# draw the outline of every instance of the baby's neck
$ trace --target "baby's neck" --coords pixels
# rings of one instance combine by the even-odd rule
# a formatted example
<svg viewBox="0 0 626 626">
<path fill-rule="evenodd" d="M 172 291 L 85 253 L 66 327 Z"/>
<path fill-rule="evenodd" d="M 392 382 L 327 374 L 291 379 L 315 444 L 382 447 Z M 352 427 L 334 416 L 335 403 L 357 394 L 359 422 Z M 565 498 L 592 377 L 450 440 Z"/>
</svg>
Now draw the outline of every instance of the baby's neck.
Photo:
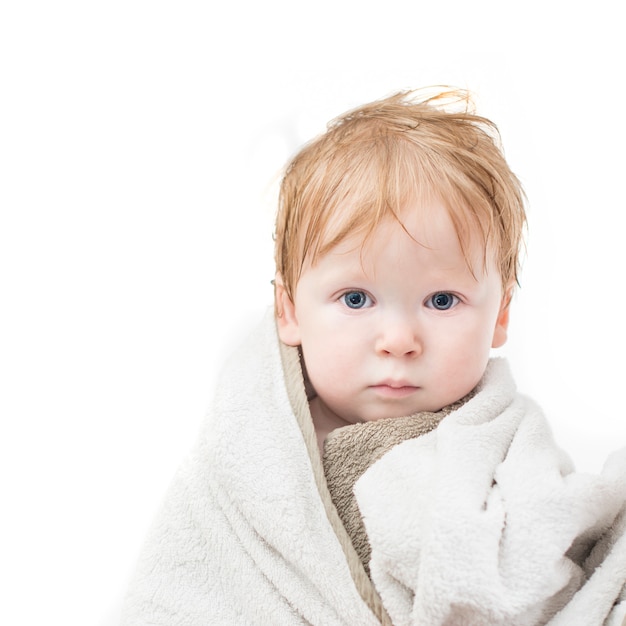
<svg viewBox="0 0 626 626">
<path fill-rule="evenodd" d="M 335 415 L 330 413 L 317 396 L 310 399 L 309 404 L 311 414 L 317 438 L 318 446 L 323 457 L 324 444 L 326 437 L 334 430 L 343 426 L 349 425 L 349 423 L 339 418 Z"/>
</svg>

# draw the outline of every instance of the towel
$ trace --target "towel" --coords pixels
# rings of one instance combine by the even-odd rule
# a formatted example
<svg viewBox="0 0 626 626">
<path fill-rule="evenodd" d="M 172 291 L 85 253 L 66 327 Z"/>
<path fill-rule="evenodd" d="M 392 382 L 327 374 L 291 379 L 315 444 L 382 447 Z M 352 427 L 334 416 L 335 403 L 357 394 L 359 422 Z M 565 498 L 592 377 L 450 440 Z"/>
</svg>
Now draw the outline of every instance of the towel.
<svg viewBox="0 0 626 626">
<path fill-rule="evenodd" d="M 371 548 L 370 579 L 332 502 L 308 406 L 298 349 L 280 344 L 271 310 L 261 324 L 226 364 L 197 444 L 174 478 L 144 546 L 123 609 L 122 626 L 290 625 L 305 624 L 324 626 L 534 624 L 564 616 L 558 624 L 619 626 L 623 616 L 625 567 L 623 456 L 614 457 L 601 477 L 578 476 L 556 450 L 536 410 L 510 387 L 504 365 L 494 363 L 474 397 L 445 417 L 434 430 L 394 445 L 364 471 L 354 489 Z M 525 546 L 533 547 L 528 559 L 519 558 Z M 516 488 L 522 482 L 533 489 Z"/>
<path fill-rule="evenodd" d="M 324 626 L 371 626 L 391 624 L 336 512 L 327 489 L 315 433 L 310 416 L 297 349 L 279 344 L 272 310 L 227 363 L 218 382 L 215 398 L 195 449 L 177 473 L 144 546 L 123 607 L 122 626 L 290 625 L 305 624 Z"/>
<path fill-rule="evenodd" d="M 394 624 L 398 626 L 411 625 L 533 626 L 539 624 L 593 626 L 622 623 L 625 612 L 626 554 L 626 450 L 612 454 L 599 476 L 575 473 L 569 458 L 555 445 L 544 415 L 533 402 L 517 393 L 505 360 L 493 359 L 474 397 L 443 419 L 435 430 L 398 444 L 366 470 L 355 485 L 356 499 L 371 546 L 370 575 Z"/>
<path fill-rule="evenodd" d="M 366 571 L 369 575 L 370 546 L 354 493 L 354 484 L 368 468 L 395 446 L 403 441 L 416 438 L 435 429 L 443 418 L 464 404 L 474 394 L 472 393 L 465 398 L 436 412 L 424 412 L 404 417 L 383 419 L 378 421 L 359 423 L 339 428 L 329 434 L 325 442 L 323 452 L 323 467 L 329 491 L 340 518 Z"/>
</svg>

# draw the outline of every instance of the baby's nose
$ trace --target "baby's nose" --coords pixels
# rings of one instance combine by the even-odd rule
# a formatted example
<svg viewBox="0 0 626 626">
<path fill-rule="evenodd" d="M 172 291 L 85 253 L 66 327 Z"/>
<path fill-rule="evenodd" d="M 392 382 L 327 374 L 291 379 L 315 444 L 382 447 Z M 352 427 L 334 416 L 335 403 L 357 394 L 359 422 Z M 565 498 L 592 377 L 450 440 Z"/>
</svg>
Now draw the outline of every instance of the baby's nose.
<svg viewBox="0 0 626 626">
<path fill-rule="evenodd" d="M 376 342 L 376 350 L 378 354 L 399 357 L 414 357 L 419 356 L 422 352 L 422 344 L 418 336 L 416 320 L 412 319 L 399 318 L 395 316 L 389 320 L 382 328 Z"/>
</svg>

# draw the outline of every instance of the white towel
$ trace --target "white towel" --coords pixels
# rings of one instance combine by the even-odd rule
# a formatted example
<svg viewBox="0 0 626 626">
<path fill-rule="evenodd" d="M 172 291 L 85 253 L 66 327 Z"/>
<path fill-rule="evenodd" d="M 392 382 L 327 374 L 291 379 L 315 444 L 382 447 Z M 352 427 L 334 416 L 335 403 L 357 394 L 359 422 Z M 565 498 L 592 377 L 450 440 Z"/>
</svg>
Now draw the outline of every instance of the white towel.
<svg viewBox="0 0 626 626">
<path fill-rule="evenodd" d="M 623 517 L 616 517 L 624 501 L 624 456 L 614 456 L 602 477 L 572 474 L 568 461 L 556 449 L 538 409 L 516 394 L 504 363 L 492 363 L 479 392 L 460 409 L 447 416 L 436 430 L 395 447 L 364 473 L 356 489 L 372 548 L 372 585 L 340 521 L 328 491 L 307 402 L 297 349 L 281 345 L 277 336 L 272 311 L 227 364 L 219 382 L 216 397 L 197 446 L 175 478 L 145 546 L 124 609 L 123 626 L 289 625 L 370 626 L 396 624 L 432 626 L 543 624 L 564 603 L 563 611 L 550 624 L 619 626 L 626 602 L 609 612 L 622 593 L 626 562 Z M 586 560 L 580 555 L 593 543 L 596 548 Z"/>
<path fill-rule="evenodd" d="M 272 311 L 268 314 L 258 331 L 244 343 L 228 363 L 219 381 L 217 395 L 198 445 L 173 482 L 163 508 L 148 539 L 124 607 L 124 626 L 288 625 L 311 624 L 322 626 L 374 626 L 380 623 L 373 611 L 381 611 L 378 599 L 333 510 L 329 494 L 324 492 L 323 471 L 304 390 L 296 348 L 284 351 L 284 369 Z M 293 382 L 294 392 L 289 396 L 284 377 Z"/>
<path fill-rule="evenodd" d="M 574 473 L 568 458 L 556 447 L 543 414 L 533 402 L 517 394 L 505 361 L 493 360 L 475 396 L 441 422 L 436 430 L 398 445 L 367 470 L 354 487 L 372 550 L 370 565 L 372 579 L 395 626 L 408 625 L 534 626 L 538 624 L 592 626 L 622 623 L 625 605 L 613 607 L 623 596 L 626 579 L 626 541 L 624 511 L 626 500 L 626 450 L 611 456 L 601 476 Z"/>
</svg>

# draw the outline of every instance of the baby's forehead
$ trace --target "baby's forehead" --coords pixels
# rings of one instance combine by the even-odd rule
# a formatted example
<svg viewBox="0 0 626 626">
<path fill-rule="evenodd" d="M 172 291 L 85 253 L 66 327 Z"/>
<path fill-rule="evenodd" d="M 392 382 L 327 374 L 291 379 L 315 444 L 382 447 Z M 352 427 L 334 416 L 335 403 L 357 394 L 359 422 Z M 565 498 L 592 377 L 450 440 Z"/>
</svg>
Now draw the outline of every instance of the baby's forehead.
<svg viewBox="0 0 626 626">
<path fill-rule="evenodd" d="M 340 207 L 328 221 L 319 237 L 316 253 L 323 254 L 333 249 L 341 250 L 347 252 L 357 249 L 367 250 L 374 240 L 377 244 L 384 242 L 390 246 L 405 238 L 411 238 L 417 245 L 433 249 L 461 249 L 472 255 L 484 256 L 484 251 L 487 246 L 486 232 L 490 226 L 482 224 L 476 213 L 457 202 L 453 206 L 435 193 L 421 196 L 415 195 L 397 209 L 390 208 L 385 212 L 379 212 L 368 215 L 367 210 L 359 213 L 358 209 Z"/>
<path fill-rule="evenodd" d="M 412 251 L 425 263 L 456 271 L 468 271 L 473 275 L 479 275 L 496 262 L 496 253 L 486 242 L 481 228 L 470 219 L 460 220 L 455 218 L 443 201 L 435 199 L 429 201 L 415 200 L 407 204 L 402 210 L 383 216 L 380 220 L 352 232 L 343 232 L 339 238 L 330 234 L 326 239 L 333 243 L 320 246 L 316 255 L 310 257 L 305 264 L 310 266 L 318 263 L 320 259 L 329 256 L 332 262 L 359 259 L 363 270 L 370 273 L 375 272 L 378 257 L 387 257 Z"/>
</svg>

